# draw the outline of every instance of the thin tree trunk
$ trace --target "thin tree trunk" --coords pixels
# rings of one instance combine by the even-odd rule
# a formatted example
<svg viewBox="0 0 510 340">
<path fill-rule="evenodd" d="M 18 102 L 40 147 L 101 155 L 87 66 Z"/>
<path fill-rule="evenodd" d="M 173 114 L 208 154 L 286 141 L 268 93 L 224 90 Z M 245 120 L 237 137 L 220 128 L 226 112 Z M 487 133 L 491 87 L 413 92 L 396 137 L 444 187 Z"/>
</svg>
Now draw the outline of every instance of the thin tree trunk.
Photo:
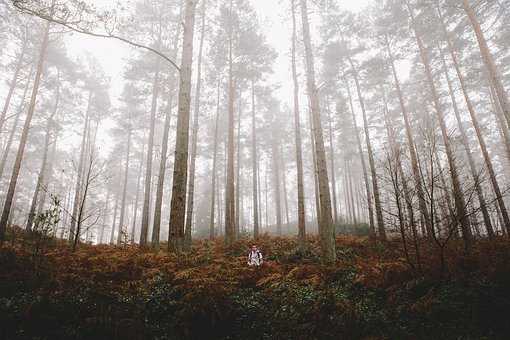
<svg viewBox="0 0 510 340">
<path fill-rule="evenodd" d="M 136 193 L 134 206 L 133 211 L 133 215 L 131 231 L 131 241 L 130 239 L 131 244 L 134 244 L 135 242 L 136 224 L 137 220 L 138 208 L 140 193 L 141 180 L 144 160 L 145 148 L 145 143 L 142 148 L 141 158 L 140 159 L 138 171 L 137 180 Z"/>
<path fill-rule="evenodd" d="M 130 153 L 131 145 L 131 140 L 132 132 L 131 127 L 129 127 L 127 139 L 127 147 L 125 164 L 124 177 L 123 189 L 121 202 L 120 213 L 117 242 L 117 245 L 121 245 L 122 241 L 122 238 L 124 230 L 124 224 L 126 205 L 127 189 L 129 174 Z M 127 233 L 127 228 L 125 228 L 125 232 Z"/>
<path fill-rule="evenodd" d="M 115 197 L 114 212 L 113 219 L 111 227 L 110 240 L 109 244 L 113 245 L 114 243 L 115 238 L 114 238 L 117 215 L 118 209 L 118 205 L 119 197 L 118 192 L 116 192 L 114 193 Z"/>
<path fill-rule="evenodd" d="M 252 114 L 252 163 L 253 185 L 253 235 L 256 240 L 259 236 L 259 215 L 258 192 L 258 166 L 257 143 L 257 137 L 256 133 L 257 129 L 256 123 L 255 108 L 255 92 L 253 79 L 251 84 Z"/>
<path fill-rule="evenodd" d="M 272 161 L 273 183 L 273 191 L 275 207 L 276 217 L 276 231 L 278 236 L 282 235 L 281 197 L 280 180 L 280 166 L 278 158 L 278 150 L 276 145 L 277 141 L 274 140 L 275 138 L 276 131 L 273 131 L 273 139 L 271 144 L 272 150 Z"/>
<path fill-rule="evenodd" d="M 217 91 L 216 115 L 215 122 L 213 156 L 211 192 L 210 220 L 209 231 L 209 237 L 211 240 L 215 238 L 215 199 L 216 195 L 217 165 L 218 141 L 219 118 L 220 108 L 220 80 L 218 80 Z"/>
<path fill-rule="evenodd" d="M 193 120 L 191 150 L 189 170 L 187 212 L 185 226 L 185 247 L 190 250 L 192 238 L 192 225 L 194 204 L 195 174 L 196 170 L 195 167 L 197 151 L 197 144 L 199 128 L 200 99 L 201 93 L 202 63 L 203 47 L 204 43 L 205 31 L 206 5 L 206 0 L 202 0 L 202 15 L 201 30 L 197 68 L 197 78 L 195 98 L 195 110 Z"/>
<path fill-rule="evenodd" d="M 232 21 L 233 1 L 231 0 L 229 12 L 230 17 L 228 47 L 228 73 L 229 77 L 228 86 L 228 138 L 227 167 L 226 182 L 225 205 L 225 242 L 227 246 L 232 245 L 235 239 L 235 191 L 234 156 L 235 143 L 234 138 L 234 98 L 235 94 L 233 74 L 233 32 Z"/>
<path fill-rule="evenodd" d="M 311 43 L 310 30 L 308 17 L 307 0 L 301 0 L 301 8 L 303 31 L 303 38 L 305 47 L 307 83 L 308 94 L 310 99 L 310 104 L 313 118 L 314 136 L 316 152 L 319 187 L 320 206 L 321 210 L 320 215 L 320 228 L 322 259 L 325 263 L 334 263 L 336 259 L 334 231 L 331 210 L 331 201 L 329 189 L 329 181 L 328 177 L 323 134 L 321 123 L 319 98 L 315 80 L 315 68 Z"/>
<path fill-rule="evenodd" d="M 141 230 L 140 239 L 140 246 L 144 247 L 147 246 L 148 240 L 148 231 L 150 215 L 150 204 L 151 198 L 152 176 L 153 156 L 154 142 L 154 134 L 157 108 L 158 104 L 159 88 L 160 66 L 159 57 L 158 59 L 152 85 L 152 96 L 150 118 L 149 139 L 147 144 L 148 148 L 146 158 L 145 178 L 144 187 L 144 196 L 142 212 Z"/>
<path fill-rule="evenodd" d="M 296 151 L 297 196 L 298 218 L 298 239 L 299 245 L 302 249 L 305 245 L 306 231 L 306 222 L 304 196 L 304 182 L 302 152 L 301 127 L 300 118 L 299 95 L 299 83 L 297 75 L 296 54 L 296 44 L 297 36 L 296 32 L 297 28 L 296 21 L 295 4 L 295 0 L 291 0 L 292 14 L 292 25 L 293 29 L 292 38 L 292 68 L 293 86 L 294 122 L 295 143 Z"/>
<path fill-rule="evenodd" d="M 48 45 L 49 37 L 50 22 L 48 21 L 46 24 L 43 36 L 43 40 L 41 45 L 38 64 L 33 87 L 31 98 L 20 141 L 12 172 L 11 178 L 6 196 L 2 214 L 0 221 L 0 244 L 5 240 L 5 235 L 15 191 L 23 157 L 32 119 L 34 113 L 39 87 L 44 67 Z"/>
<path fill-rule="evenodd" d="M 84 125 L 82 135 L 82 139 L 80 149 L 79 161 L 78 162 L 77 173 L 74 196 L 73 204 L 73 208 L 70 229 L 69 237 L 69 241 L 72 241 L 74 238 L 74 234 L 76 226 L 77 217 L 82 185 L 83 168 L 85 160 L 86 154 L 86 144 L 87 136 L 89 129 L 90 119 L 90 115 L 92 96 L 92 91 L 89 91 L 87 110 L 84 119 Z"/>
<path fill-rule="evenodd" d="M 329 140 L 330 166 L 331 178 L 331 190 L 333 209 L 333 219 L 335 226 L 338 222 L 337 198 L 336 192 L 335 159 L 333 143 L 333 132 L 331 114 L 329 106 L 329 102 L 327 105 L 328 124 Z"/>
<path fill-rule="evenodd" d="M 242 112 L 241 103 L 242 93 L 239 93 L 239 97 L 237 127 L 236 155 L 236 180 L 235 193 L 236 191 L 235 198 L 235 228 L 234 232 L 236 240 L 239 236 L 239 225 L 241 212 L 240 211 L 240 196 L 241 182 L 240 178 L 241 164 L 241 118 Z"/>
<path fill-rule="evenodd" d="M 172 194 L 170 212 L 168 249 L 172 252 L 179 253 L 184 249 L 184 234 L 186 206 L 186 190 L 188 167 L 189 125 L 191 98 L 191 84 L 193 53 L 193 43 L 195 16 L 195 11 L 198 0 L 186 0 L 184 23 L 183 45 L 181 61 L 178 112 L 176 131 L 176 139 Z"/>
</svg>

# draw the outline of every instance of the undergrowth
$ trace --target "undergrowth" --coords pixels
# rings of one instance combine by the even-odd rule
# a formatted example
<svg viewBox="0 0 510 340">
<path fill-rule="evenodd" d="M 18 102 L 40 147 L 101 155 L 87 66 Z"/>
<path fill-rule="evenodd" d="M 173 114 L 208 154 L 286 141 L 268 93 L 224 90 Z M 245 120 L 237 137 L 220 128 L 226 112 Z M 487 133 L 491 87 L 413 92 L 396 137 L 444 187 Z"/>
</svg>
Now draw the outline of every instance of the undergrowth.
<svg viewBox="0 0 510 340">
<path fill-rule="evenodd" d="M 510 247 L 506 239 L 492 241 L 478 240 L 470 256 L 463 255 L 461 245 L 454 242 L 447 249 L 446 271 L 441 271 L 435 249 L 421 242 L 421 269 L 406 263 L 398 240 L 376 245 L 361 237 L 343 236 L 337 238 L 337 263 L 333 266 L 320 265 L 318 240 L 310 237 L 307 248 L 298 250 L 296 239 L 263 236 L 257 243 L 266 257 L 266 263 L 259 269 L 247 268 L 245 256 L 251 241 L 242 239 L 227 249 L 221 240 L 194 242 L 192 251 L 178 257 L 164 252 L 143 251 L 134 245 L 121 247 L 81 245 L 74 254 L 66 244 L 54 242 L 36 257 L 30 247 L 30 236 L 18 234 L 18 241 L 4 243 L 0 250 L 0 339 L 324 339 L 504 339 L 510 337 L 510 325 L 506 320 L 510 310 Z"/>
</svg>

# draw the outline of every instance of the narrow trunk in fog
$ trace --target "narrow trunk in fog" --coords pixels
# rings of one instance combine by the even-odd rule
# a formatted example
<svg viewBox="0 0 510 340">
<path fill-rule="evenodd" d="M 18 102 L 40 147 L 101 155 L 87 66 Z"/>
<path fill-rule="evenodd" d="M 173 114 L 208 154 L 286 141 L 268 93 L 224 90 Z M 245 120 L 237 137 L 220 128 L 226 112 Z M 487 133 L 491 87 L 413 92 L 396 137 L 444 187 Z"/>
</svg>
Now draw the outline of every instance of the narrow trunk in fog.
<svg viewBox="0 0 510 340">
<path fill-rule="evenodd" d="M 299 83 L 297 74 L 296 55 L 296 44 L 297 36 L 296 32 L 297 28 L 296 21 L 295 4 L 295 0 L 291 0 L 292 18 L 292 54 L 291 58 L 292 66 L 293 90 L 294 128 L 295 139 L 296 157 L 297 192 L 298 236 L 298 240 L 300 247 L 304 247 L 306 232 L 306 222 L 304 196 L 304 184 L 302 148 L 301 127 L 300 118 L 299 95 Z"/>
<path fill-rule="evenodd" d="M 0 243 L 4 241 L 7 226 L 15 192 L 19 174 L 23 157 L 34 112 L 41 79 L 44 68 L 49 39 L 50 22 L 46 22 L 39 54 L 39 58 L 31 98 L 21 136 L 20 141 L 9 184 L 0 221 Z"/>
<path fill-rule="evenodd" d="M 232 22 L 229 23 L 228 59 L 228 113 L 227 162 L 225 190 L 225 242 L 227 246 L 232 245 L 235 239 L 235 208 L 234 157 L 235 142 L 234 139 L 234 98 L 235 94 L 233 74 L 233 33 Z M 233 1 L 231 0 L 230 3 L 230 22 L 232 19 Z"/>
<path fill-rule="evenodd" d="M 220 82 L 218 79 L 217 91 L 216 114 L 215 120 L 214 137 L 213 155 L 211 192 L 210 218 L 209 229 L 209 238 L 212 240 L 215 236 L 215 208 L 216 188 L 217 166 L 218 140 L 219 119 L 220 107 Z"/>
<path fill-rule="evenodd" d="M 69 237 L 70 242 L 74 239 L 74 234 L 76 226 L 80 196 L 82 186 L 82 182 L 83 170 L 85 160 L 86 146 L 87 135 L 89 130 L 90 119 L 90 115 L 92 96 L 92 92 L 90 89 L 89 92 L 88 101 L 86 113 L 84 119 L 84 124 L 80 149 L 80 152 L 77 169 L 77 176 L 75 185 L 73 205 Z"/>
<path fill-rule="evenodd" d="M 176 141 L 174 162 L 173 181 L 170 211 L 168 248 L 170 252 L 180 253 L 184 247 L 184 234 L 187 174 L 188 170 L 189 120 L 190 120 L 191 92 L 192 63 L 193 57 L 193 39 L 194 33 L 195 11 L 197 0 L 186 0 L 185 10 L 184 25 L 183 43 L 180 72 L 179 92 L 178 101 L 178 112 L 176 130 Z"/>
<path fill-rule="evenodd" d="M 185 227 L 185 245 L 188 250 L 191 246 L 192 226 L 194 207 L 195 175 L 196 170 L 195 166 L 197 154 L 197 146 L 199 127 L 200 100 L 201 92 L 202 64 L 203 49 L 205 32 L 206 2 L 206 0 L 202 0 L 202 16 L 200 40 L 197 68 L 197 81 L 196 86 L 193 123 L 192 134 L 191 151 L 189 169 L 187 208 Z"/>
<path fill-rule="evenodd" d="M 273 131 L 273 139 L 271 142 L 272 164 L 273 184 L 273 195 L 275 205 L 276 221 L 276 231 L 278 236 L 282 236 L 282 220 L 281 211 L 282 213 L 281 204 L 280 171 L 279 157 L 278 154 L 277 142 L 275 139 L 276 131 Z"/>
<path fill-rule="evenodd" d="M 335 162 L 335 157 L 333 143 L 333 133 L 331 113 L 329 107 L 329 103 L 327 106 L 328 123 L 329 141 L 330 164 L 331 180 L 331 190 L 333 210 L 334 215 L 333 216 L 333 220 L 336 226 L 338 222 L 337 197 L 336 190 L 336 182 L 335 169 L 336 171 Z"/>
<path fill-rule="evenodd" d="M 251 87 L 252 121 L 252 165 L 253 187 L 252 191 L 253 197 L 253 235 L 256 240 L 259 236 L 259 216 L 258 193 L 258 170 L 257 139 L 256 128 L 257 130 L 255 112 L 255 93 L 254 84 L 252 80 Z"/>
<path fill-rule="evenodd" d="M 124 231 L 127 235 L 127 228 L 125 228 L 124 223 L 126 206 L 127 190 L 128 181 L 129 175 L 130 153 L 132 132 L 131 127 L 129 127 L 127 139 L 127 145 L 125 165 L 124 174 L 123 188 L 121 202 L 120 213 L 117 242 L 118 245 L 121 245 L 122 241 L 122 238 Z"/>
<path fill-rule="evenodd" d="M 137 220 L 140 192 L 142 173 L 144 160 L 145 148 L 145 143 L 142 148 L 142 151 L 139 163 L 137 178 L 137 182 L 135 199 L 134 203 L 133 212 L 133 217 L 131 229 L 131 236 L 130 243 L 133 244 L 135 243 L 136 224 Z"/>
<path fill-rule="evenodd" d="M 154 134 L 157 108 L 158 104 L 159 88 L 160 67 L 158 58 L 156 69 L 153 79 L 152 90 L 152 95 L 150 117 L 149 137 L 147 146 L 148 146 L 146 158 L 145 178 L 144 185 L 144 195 L 142 213 L 140 241 L 140 246 L 144 247 L 147 246 L 148 240 L 148 233 L 151 195 L 152 177 L 153 154 L 154 144 Z"/>
<path fill-rule="evenodd" d="M 315 68 L 312 49 L 307 4 L 307 0 L 301 0 L 301 10 L 303 30 L 303 37 L 305 49 L 307 84 L 308 95 L 310 99 L 310 105 L 313 118 L 314 135 L 316 154 L 317 171 L 318 175 L 320 204 L 320 233 L 322 256 L 322 260 L 326 263 L 334 263 L 336 259 L 334 230 L 332 221 L 331 202 L 329 190 L 329 181 L 328 177 L 323 134 L 320 115 L 320 106 L 317 87 L 315 81 Z"/>
</svg>

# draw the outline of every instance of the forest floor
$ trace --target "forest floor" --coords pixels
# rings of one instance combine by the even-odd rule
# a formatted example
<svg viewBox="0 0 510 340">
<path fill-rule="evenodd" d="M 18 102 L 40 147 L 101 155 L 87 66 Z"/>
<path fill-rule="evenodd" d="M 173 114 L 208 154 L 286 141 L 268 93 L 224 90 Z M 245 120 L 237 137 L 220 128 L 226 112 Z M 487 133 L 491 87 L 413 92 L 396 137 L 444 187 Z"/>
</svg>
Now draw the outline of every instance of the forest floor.
<svg viewBox="0 0 510 340">
<path fill-rule="evenodd" d="M 442 270 L 436 248 L 424 241 L 420 242 L 420 269 L 416 264 L 416 254 L 411 254 L 412 266 L 404 260 L 401 241 L 373 244 L 364 237 L 344 236 L 337 238 L 337 263 L 333 266 L 320 265 L 318 239 L 311 237 L 306 251 L 297 251 L 296 239 L 264 236 L 257 243 L 267 260 L 261 268 L 249 268 L 245 263 L 250 240 L 241 240 L 228 249 L 221 241 L 195 241 L 192 251 L 179 257 L 160 251 L 143 251 L 135 246 L 104 246 L 81 245 L 74 254 L 66 244 L 51 240 L 42 243 L 37 237 L 21 235 L 14 241 L 7 241 L 0 248 L 0 339 L 308 339 L 508 339 L 510 335 L 510 245 L 507 239 L 477 241 L 471 254 L 466 257 L 459 242 L 452 241 L 445 251 L 445 264 Z"/>
</svg>

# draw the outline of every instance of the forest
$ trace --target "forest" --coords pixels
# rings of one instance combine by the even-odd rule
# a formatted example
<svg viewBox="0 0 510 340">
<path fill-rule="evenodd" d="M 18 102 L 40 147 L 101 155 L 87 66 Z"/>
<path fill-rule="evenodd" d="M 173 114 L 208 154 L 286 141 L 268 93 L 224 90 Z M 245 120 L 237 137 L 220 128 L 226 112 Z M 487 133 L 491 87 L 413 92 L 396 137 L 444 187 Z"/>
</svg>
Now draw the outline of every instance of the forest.
<svg viewBox="0 0 510 340">
<path fill-rule="evenodd" d="M 510 137 L 510 0 L 0 0 L 0 340 L 109 339 L 510 339 Z"/>
</svg>

